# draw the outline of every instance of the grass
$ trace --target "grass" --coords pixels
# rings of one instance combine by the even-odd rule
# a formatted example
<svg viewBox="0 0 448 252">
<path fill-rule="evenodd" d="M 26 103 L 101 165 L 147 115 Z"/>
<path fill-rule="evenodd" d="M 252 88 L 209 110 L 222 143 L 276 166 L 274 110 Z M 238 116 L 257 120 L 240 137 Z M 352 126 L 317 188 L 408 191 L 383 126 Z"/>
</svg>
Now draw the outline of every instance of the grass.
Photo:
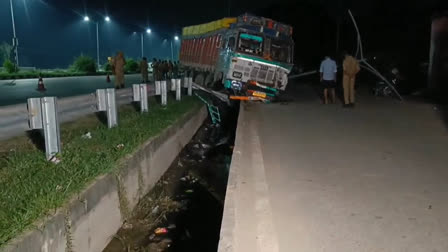
<svg viewBox="0 0 448 252">
<path fill-rule="evenodd" d="M 47 162 L 44 154 L 39 150 L 25 137 L 21 137 L 0 143 L 0 247 L 35 223 L 38 219 L 52 213 L 58 208 L 62 206 L 74 195 L 84 189 L 86 185 L 100 175 L 118 170 L 119 160 L 128 154 L 132 153 L 144 142 L 149 138 L 156 135 L 173 123 L 182 115 L 189 111 L 196 110 L 201 107 L 201 103 L 193 97 L 184 97 L 182 102 L 170 101 L 167 108 L 163 108 L 150 98 L 150 113 L 142 115 L 134 110 L 132 106 L 125 106 L 120 108 L 119 127 L 108 129 L 93 116 L 87 117 L 79 121 L 61 126 L 62 152 L 61 156 L 62 162 L 57 165 Z M 88 131 L 92 133 L 92 139 L 84 139 L 80 137 Z M 120 144 L 124 144 L 124 148 L 116 148 Z"/>
</svg>

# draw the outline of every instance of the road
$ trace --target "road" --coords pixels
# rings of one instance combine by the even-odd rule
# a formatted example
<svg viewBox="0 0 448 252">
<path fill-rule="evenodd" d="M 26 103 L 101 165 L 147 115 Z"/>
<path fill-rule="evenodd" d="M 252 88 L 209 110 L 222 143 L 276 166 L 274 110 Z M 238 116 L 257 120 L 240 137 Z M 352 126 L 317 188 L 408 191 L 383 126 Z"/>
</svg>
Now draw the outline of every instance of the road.
<svg viewBox="0 0 448 252">
<path fill-rule="evenodd" d="M 0 80 L 0 106 L 22 103 L 26 102 L 27 98 L 33 97 L 52 96 L 63 97 L 79 95 L 91 93 L 100 88 L 114 87 L 114 77 L 111 77 L 111 81 L 109 84 L 106 80 L 106 76 L 88 76 L 84 77 L 74 77 L 52 78 L 45 78 L 44 81 L 47 91 L 43 93 L 36 90 L 38 79 L 7 80 Z M 127 85 L 135 84 L 141 81 L 141 77 L 138 73 L 133 75 L 126 75 L 125 81 Z"/>
<path fill-rule="evenodd" d="M 402 103 L 385 98 L 376 98 L 362 95 L 356 109 L 345 109 L 339 105 L 323 105 L 312 90 L 304 85 L 293 89 L 295 100 L 286 105 L 276 104 L 251 104 L 243 107 L 240 116 L 226 199 L 219 252 L 263 251 L 348 252 L 380 251 L 401 252 L 439 252 L 448 251 L 448 154 L 448 121 L 432 105 L 409 101 Z"/>
</svg>

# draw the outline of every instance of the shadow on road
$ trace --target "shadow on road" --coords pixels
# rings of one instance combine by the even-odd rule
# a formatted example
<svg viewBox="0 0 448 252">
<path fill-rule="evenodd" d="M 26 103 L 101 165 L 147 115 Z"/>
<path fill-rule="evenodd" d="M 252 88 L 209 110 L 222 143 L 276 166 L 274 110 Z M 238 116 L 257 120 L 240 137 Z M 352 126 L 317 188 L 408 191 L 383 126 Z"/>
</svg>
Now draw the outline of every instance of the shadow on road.
<svg viewBox="0 0 448 252">
<path fill-rule="evenodd" d="M 440 116 L 444 124 L 448 131 L 448 105 L 438 105 L 437 108 L 439 111 Z"/>
</svg>

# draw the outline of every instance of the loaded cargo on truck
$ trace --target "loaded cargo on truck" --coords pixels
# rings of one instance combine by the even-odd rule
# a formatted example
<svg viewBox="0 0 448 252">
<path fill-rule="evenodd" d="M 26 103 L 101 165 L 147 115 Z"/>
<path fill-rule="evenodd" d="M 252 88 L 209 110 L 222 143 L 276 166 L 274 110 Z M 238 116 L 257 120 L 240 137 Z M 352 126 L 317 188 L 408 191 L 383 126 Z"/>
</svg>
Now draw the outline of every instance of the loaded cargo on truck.
<svg viewBox="0 0 448 252">
<path fill-rule="evenodd" d="M 294 43 L 292 39 L 292 27 L 267 18 L 245 14 L 235 18 L 225 18 L 208 23 L 183 28 L 180 55 L 180 61 L 187 74 L 193 77 L 195 83 L 208 87 L 222 87 L 229 91 L 234 99 L 249 100 L 259 99 L 264 100 L 272 100 L 280 90 L 285 90 L 288 82 L 288 76 L 293 66 Z"/>
</svg>

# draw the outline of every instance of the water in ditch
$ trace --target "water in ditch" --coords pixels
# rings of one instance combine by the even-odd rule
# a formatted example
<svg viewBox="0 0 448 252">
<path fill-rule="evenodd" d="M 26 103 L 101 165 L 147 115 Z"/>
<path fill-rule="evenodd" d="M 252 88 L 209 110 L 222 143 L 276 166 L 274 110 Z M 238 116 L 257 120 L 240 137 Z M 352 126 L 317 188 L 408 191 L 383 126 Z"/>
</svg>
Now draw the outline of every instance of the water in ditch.
<svg viewBox="0 0 448 252">
<path fill-rule="evenodd" d="M 228 173 L 233 149 L 239 105 L 235 104 L 230 107 L 219 104 L 222 122 L 219 126 L 215 126 L 208 119 L 202 126 L 190 142 L 182 151 L 168 170 L 148 195 L 143 198 L 134 211 L 131 218 L 125 223 L 103 252 L 115 252 L 130 251 L 134 252 L 191 251 L 205 252 L 213 251 L 217 252 Z"/>
</svg>

